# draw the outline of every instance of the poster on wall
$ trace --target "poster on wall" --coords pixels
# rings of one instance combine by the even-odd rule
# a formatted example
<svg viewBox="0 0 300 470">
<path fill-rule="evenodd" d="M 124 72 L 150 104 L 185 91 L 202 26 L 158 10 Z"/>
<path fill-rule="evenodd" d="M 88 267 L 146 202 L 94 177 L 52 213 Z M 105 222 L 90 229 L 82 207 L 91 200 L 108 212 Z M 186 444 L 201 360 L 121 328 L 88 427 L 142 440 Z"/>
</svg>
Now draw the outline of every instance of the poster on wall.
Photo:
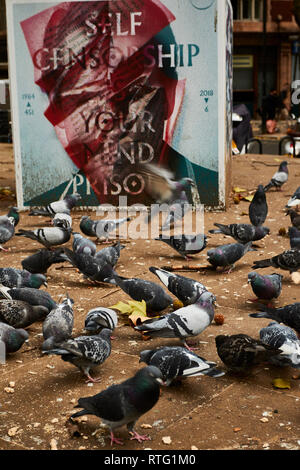
<svg viewBox="0 0 300 470">
<path fill-rule="evenodd" d="M 142 167 L 150 163 L 172 170 L 175 178 L 190 177 L 196 182 L 201 202 L 207 206 L 224 207 L 226 196 L 226 169 L 230 162 L 231 148 L 232 16 L 230 2 L 222 0 L 109 0 L 54 2 L 42 0 L 7 0 L 7 16 L 10 86 L 13 116 L 13 138 L 15 158 L 18 206 L 23 208 L 45 204 L 75 192 L 81 193 L 81 206 L 96 207 L 104 203 L 118 205 L 120 196 L 126 196 L 128 205 L 140 203 L 148 204 L 151 199 L 145 190 Z"/>
</svg>

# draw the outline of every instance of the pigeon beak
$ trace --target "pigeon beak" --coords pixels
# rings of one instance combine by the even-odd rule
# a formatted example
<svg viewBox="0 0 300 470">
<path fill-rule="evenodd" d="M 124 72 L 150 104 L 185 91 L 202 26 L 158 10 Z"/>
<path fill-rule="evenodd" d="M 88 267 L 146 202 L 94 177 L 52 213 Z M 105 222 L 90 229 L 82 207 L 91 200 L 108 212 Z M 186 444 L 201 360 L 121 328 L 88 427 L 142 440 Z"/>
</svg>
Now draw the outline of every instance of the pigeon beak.
<svg viewBox="0 0 300 470">
<path fill-rule="evenodd" d="M 44 281 L 43 284 L 45 287 L 48 287 L 48 285 L 47 281 Z"/>
<path fill-rule="evenodd" d="M 158 378 L 156 378 L 156 381 L 161 385 L 166 385 L 166 384 L 162 379 Z"/>
</svg>

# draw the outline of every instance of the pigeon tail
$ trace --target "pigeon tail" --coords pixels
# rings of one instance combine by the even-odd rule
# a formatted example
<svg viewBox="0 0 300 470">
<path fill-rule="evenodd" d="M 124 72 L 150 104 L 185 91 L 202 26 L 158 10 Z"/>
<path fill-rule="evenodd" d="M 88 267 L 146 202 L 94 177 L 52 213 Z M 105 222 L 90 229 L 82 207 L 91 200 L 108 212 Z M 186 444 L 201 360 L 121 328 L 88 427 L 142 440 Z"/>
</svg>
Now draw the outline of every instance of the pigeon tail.
<svg viewBox="0 0 300 470">
<path fill-rule="evenodd" d="M 271 259 L 266 259 L 264 260 L 254 261 L 254 266 L 253 264 L 252 269 L 256 269 L 269 267 L 272 266 Z"/>
</svg>

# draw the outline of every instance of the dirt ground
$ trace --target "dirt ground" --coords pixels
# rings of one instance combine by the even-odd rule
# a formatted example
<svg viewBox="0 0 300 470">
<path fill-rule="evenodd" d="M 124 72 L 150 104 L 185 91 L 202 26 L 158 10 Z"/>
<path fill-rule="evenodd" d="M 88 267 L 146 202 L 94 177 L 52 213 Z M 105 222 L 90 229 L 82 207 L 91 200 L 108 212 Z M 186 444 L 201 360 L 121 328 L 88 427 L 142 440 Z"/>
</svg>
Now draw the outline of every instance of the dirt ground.
<svg viewBox="0 0 300 470">
<path fill-rule="evenodd" d="M 248 377 L 241 377 L 227 373 L 220 378 L 202 377 L 186 379 L 181 385 L 162 388 L 159 401 L 152 410 L 140 418 L 136 426 L 137 432 L 150 434 L 151 440 L 141 444 L 130 440 L 126 428 L 119 429 L 116 434 L 124 439 L 124 445 L 111 447 L 107 428 L 99 427 L 99 418 L 88 416 L 78 425 L 79 433 L 72 434 L 66 423 L 78 398 L 96 393 L 134 374 L 143 364 L 139 363 L 139 351 L 163 345 L 179 345 L 177 340 L 158 339 L 146 341 L 120 317 L 119 325 L 115 330 L 111 356 L 93 373 L 102 378 L 101 382 L 89 386 L 77 368 L 55 356 L 42 356 L 40 348 L 42 341 L 42 323 L 36 323 L 28 328 L 29 339 L 18 352 L 9 356 L 5 364 L 0 365 L 0 450 L 47 450 L 56 448 L 60 450 L 92 450 L 96 449 L 140 450 L 144 449 L 161 450 L 300 450 L 300 417 L 299 412 L 300 390 L 299 371 L 291 368 L 284 369 L 266 365 L 257 366 Z M 281 192 L 270 191 L 267 195 L 269 210 L 266 225 L 270 227 L 272 233 L 261 242 L 257 252 L 249 252 L 239 261 L 231 275 L 202 268 L 199 272 L 187 272 L 181 274 L 200 280 L 217 296 L 217 312 L 225 315 L 224 325 L 211 324 L 198 338 L 200 342 L 197 353 L 208 360 L 215 361 L 220 369 L 227 371 L 217 354 L 214 339 L 217 334 L 246 333 L 258 339 L 260 329 L 268 324 L 269 320 L 249 318 L 249 313 L 256 311 L 255 305 L 247 300 L 254 294 L 246 282 L 253 260 L 277 254 L 289 247 L 289 239 L 278 234 L 280 227 L 289 227 L 289 218 L 284 216 L 284 206 L 290 196 L 299 185 L 300 160 L 289 159 L 289 179 Z M 84 319 L 89 309 L 98 306 L 110 306 L 121 300 L 130 300 L 124 292 L 112 286 L 93 286 L 73 269 L 58 269 L 60 265 L 53 265 L 48 271 L 48 291 L 57 302 L 67 291 L 74 300 L 75 336 L 83 333 Z M 128 277 L 134 276 L 159 282 L 147 267 L 186 264 L 173 250 L 163 243 L 153 240 L 129 241 L 122 252 L 117 271 Z M 267 183 L 284 157 L 268 155 L 233 156 L 232 186 L 254 190 L 259 183 Z M 16 204 L 13 153 L 10 144 L 0 144 L 1 173 L 0 178 L 0 214 L 6 214 L 8 206 Z M 20 237 L 15 237 L 5 245 L 10 251 L 0 253 L 0 265 L 21 268 L 21 260 L 41 247 L 36 242 Z M 248 202 L 244 200 L 235 205 L 232 198 L 228 212 L 205 213 L 205 234 L 216 221 L 223 223 L 248 222 Z M 282 292 L 275 304 L 280 306 L 299 301 L 299 288 L 285 271 Z M 220 244 L 233 242 L 231 238 L 214 234 L 208 241 L 208 247 L 190 262 L 191 266 L 197 264 L 206 265 L 206 250 Z M 45 224 L 46 218 L 33 218 L 22 212 L 18 228 L 34 228 Z M 290 388 L 276 389 L 271 382 L 278 377 L 288 380 Z M 73 212 L 74 229 L 78 228 L 82 212 Z M 13 194 L 2 192 L 4 187 L 9 187 Z M 267 268 L 262 273 L 272 273 L 275 269 Z"/>
</svg>

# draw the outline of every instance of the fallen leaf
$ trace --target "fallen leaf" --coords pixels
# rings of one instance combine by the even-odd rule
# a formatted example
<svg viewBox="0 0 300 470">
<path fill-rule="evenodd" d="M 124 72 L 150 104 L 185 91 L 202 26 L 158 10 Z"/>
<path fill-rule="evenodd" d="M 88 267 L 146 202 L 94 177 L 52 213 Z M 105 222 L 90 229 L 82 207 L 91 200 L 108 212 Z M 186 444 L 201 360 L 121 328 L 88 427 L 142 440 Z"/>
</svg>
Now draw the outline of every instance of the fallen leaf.
<svg viewBox="0 0 300 470">
<path fill-rule="evenodd" d="M 291 387 L 290 382 L 284 379 L 280 378 L 275 378 L 272 382 L 272 383 L 275 388 L 284 389 L 290 389 Z"/>
<path fill-rule="evenodd" d="M 244 189 L 243 189 L 239 187 L 234 187 L 233 190 L 233 192 L 238 193 L 245 192 L 248 190 Z"/>
<path fill-rule="evenodd" d="M 129 313 L 131 313 L 132 310 L 130 306 L 127 304 L 121 301 L 118 302 L 118 303 L 114 305 L 109 307 L 120 311 L 120 312 L 124 314 Z"/>
</svg>

